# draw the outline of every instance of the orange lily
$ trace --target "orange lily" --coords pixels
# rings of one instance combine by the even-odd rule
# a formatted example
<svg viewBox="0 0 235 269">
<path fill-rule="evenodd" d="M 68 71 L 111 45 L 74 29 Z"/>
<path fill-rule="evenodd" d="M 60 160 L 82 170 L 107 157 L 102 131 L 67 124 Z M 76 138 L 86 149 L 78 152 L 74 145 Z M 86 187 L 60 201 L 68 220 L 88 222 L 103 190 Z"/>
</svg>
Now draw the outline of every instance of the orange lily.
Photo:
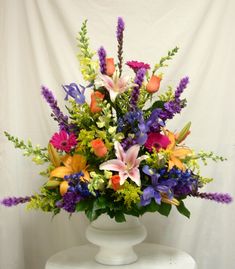
<svg viewBox="0 0 235 269">
<path fill-rule="evenodd" d="M 185 166 L 182 162 L 181 160 L 185 158 L 188 155 L 192 153 L 193 152 L 189 149 L 185 147 L 180 147 L 176 145 L 176 141 L 174 133 L 171 132 L 167 130 L 164 130 L 164 132 L 168 137 L 171 142 L 167 147 L 166 150 L 169 154 L 169 159 L 168 168 L 169 170 L 173 168 L 175 166 L 181 170 L 185 171 Z"/>
<path fill-rule="evenodd" d="M 54 178 L 59 178 L 63 179 L 65 177 L 64 176 L 80 172 L 82 171 L 84 175 L 82 178 L 85 180 L 89 181 L 90 179 L 89 173 L 88 173 L 87 169 L 86 160 L 82 155 L 76 154 L 72 156 L 68 155 L 67 155 L 62 158 L 62 162 L 65 166 L 60 166 L 51 171 L 50 175 L 50 179 Z M 67 182 L 68 181 L 63 180 L 60 184 L 60 192 L 62 196 L 66 193 L 69 186 Z"/>
</svg>

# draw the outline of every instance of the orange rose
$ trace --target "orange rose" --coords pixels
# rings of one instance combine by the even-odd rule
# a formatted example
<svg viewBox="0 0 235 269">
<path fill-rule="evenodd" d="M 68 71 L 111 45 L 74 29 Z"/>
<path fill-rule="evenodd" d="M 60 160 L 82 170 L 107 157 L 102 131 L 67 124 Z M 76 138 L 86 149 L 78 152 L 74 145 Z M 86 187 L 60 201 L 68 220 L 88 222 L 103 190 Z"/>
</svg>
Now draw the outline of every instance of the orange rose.
<svg viewBox="0 0 235 269">
<path fill-rule="evenodd" d="M 102 140 L 98 138 L 98 139 L 93 140 L 91 141 L 91 145 L 94 151 L 94 154 L 99 157 L 104 157 L 107 153 L 107 148 Z"/>
<path fill-rule="evenodd" d="M 115 71 L 115 69 L 114 58 L 106 58 L 106 73 L 108 76 L 112 76 Z"/>
<path fill-rule="evenodd" d="M 112 185 L 112 186 L 115 191 L 119 189 L 120 187 L 120 176 L 118 175 L 114 175 L 110 178 Z"/>
<path fill-rule="evenodd" d="M 91 96 L 91 100 L 90 109 L 92 113 L 96 113 L 101 111 L 103 109 L 97 105 L 104 99 L 104 94 L 100 93 L 102 92 L 96 91 L 92 93 Z"/>
<path fill-rule="evenodd" d="M 149 93 L 154 93 L 158 91 L 160 86 L 160 83 L 162 78 L 155 75 L 151 75 L 153 76 L 151 77 L 149 82 L 147 84 L 146 88 Z"/>
</svg>

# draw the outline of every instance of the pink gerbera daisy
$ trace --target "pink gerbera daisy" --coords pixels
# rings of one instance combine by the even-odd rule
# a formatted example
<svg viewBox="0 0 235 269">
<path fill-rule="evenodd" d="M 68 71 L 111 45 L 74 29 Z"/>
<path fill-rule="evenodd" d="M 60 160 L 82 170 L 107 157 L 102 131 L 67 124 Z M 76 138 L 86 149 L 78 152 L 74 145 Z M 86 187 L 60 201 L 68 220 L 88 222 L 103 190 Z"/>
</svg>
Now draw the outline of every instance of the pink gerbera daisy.
<svg viewBox="0 0 235 269">
<path fill-rule="evenodd" d="M 154 147 L 157 151 L 161 149 L 161 148 L 166 149 L 167 147 L 170 143 L 170 141 L 168 137 L 159 133 L 149 133 L 148 136 L 147 140 L 144 146 L 148 149 L 149 153 L 150 151 L 151 153 Z"/>
<path fill-rule="evenodd" d="M 63 151 L 68 152 L 77 144 L 76 137 L 74 133 L 69 134 L 65 131 L 63 130 L 58 133 L 55 133 L 52 137 L 50 141 L 50 142 L 55 148 Z"/>
<path fill-rule="evenodd" d="M 127 65 L 136 72 L 140 69 L 143 68 L 147 70 L 148 69 L 150 69 L 150 65 L 143 62 L 133 61 L 127 61 L 126 64 Z"/>
</svg>

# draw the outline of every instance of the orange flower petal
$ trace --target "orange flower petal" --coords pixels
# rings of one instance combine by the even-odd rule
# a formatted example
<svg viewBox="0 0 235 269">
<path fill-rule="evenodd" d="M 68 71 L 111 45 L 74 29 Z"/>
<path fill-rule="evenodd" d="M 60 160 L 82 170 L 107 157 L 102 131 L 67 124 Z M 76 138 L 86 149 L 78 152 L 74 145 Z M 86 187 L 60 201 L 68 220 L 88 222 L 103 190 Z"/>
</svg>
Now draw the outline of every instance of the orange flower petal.
<svg viewBox="0 0 235 269">
<path fill-rule="evenodd" d="M 179 149 L 175 149 L 173 152 L 174 157 L 181 158 L 182 158 L 192 153 L 193 152 L 189 149 L 187 148 L 177 148 Z"/>
<path fill-rule="evenodd" d="M 85 169 L 86 165 L 86 160 L 84 156 L 77 154 L 76 154 L 72 157 L 71 166 L 71 167 L 74 172 L 79 172 Z"/>
<path fill-rule="evenodd" d="M 73 170 L 70 168 L 63 166 L 55 168 L 52 172 L 51 170 L 50 177 L 50 178 L 55 177 L 60 178 L 64 178 L 65 175 L 68 175 L 73 173 Z"/>
<path fill-rule="evenodd" d="M 68 181 L 63 181 L 62 183 L 61 181 L 60 188 L 60 194 L 63 196 L 67 191 L 69 187 Z"/>
</svg>

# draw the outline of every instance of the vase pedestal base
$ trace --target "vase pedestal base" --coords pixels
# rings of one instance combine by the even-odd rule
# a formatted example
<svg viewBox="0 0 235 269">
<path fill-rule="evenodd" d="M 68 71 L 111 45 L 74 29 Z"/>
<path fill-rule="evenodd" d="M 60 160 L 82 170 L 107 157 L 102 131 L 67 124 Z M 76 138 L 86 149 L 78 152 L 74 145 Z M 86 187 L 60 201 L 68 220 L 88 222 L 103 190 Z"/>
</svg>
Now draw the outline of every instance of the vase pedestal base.
<svg viewBox="0 0 235 269">
<path fill-rule="evenodd" d="M 45 269 L 112 269 L 155 269 L 197 269 L 197 266 L 193 258 L 188 254 L 180 250 L 160 245 L 149 243 L 143 243 L 134 247 L 135 250 L 138 256 L 138 260 L 132 264 L 119 266 L 120 265 L 110 266 L 104 265 L 97 263 L 94 259 L 98 251 L 98 248 L 92 245 L 83 245 L 64 250 L 58 253 L 53 256 L 47 261 Z"/>
</svg>

